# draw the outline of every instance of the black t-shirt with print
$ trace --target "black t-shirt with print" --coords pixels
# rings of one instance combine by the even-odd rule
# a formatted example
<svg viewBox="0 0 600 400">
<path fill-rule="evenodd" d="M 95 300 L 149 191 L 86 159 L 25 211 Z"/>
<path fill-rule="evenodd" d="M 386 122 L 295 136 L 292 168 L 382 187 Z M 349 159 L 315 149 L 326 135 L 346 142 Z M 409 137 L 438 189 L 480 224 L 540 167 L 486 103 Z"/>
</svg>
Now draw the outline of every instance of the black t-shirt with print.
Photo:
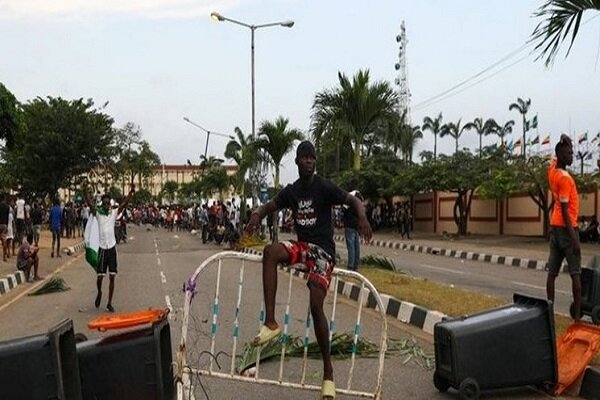
<svg viewBox="0 0 600 400">
<path fill-rule="evenodd" d="M 298 240 L 315 244 L 322 248 L 335 259 L 335 244 L 333 240 L 332 206 L 344 203 L 347 193 L 328 180 L 316 175 L 311 184 L 306 187 L 298 180 L 282 189 L 273 200 L 279 209 L 284 208 L 290 208 L 293 212 L 294 222 Z"/>
</svg>

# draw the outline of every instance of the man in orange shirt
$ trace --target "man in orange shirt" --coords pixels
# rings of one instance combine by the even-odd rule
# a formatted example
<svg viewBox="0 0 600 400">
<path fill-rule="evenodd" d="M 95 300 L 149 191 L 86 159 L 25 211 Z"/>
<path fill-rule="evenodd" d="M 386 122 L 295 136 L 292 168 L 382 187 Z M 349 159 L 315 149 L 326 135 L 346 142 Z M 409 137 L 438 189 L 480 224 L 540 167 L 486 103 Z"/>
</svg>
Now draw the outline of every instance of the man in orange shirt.
<svg viewBox="0 0 600 400">
<path fill-rule="evenodd" d="M 572 287 L 574 306 L 572 315 L 576 321 L 580 319 L 581 299 L 581 249 L 577 229 L 579 206 L 579 199 L 575 182 L 573 178 L 565 168 L 573 163 L 573 150 L 572 143 L 569 137 L 561 134 L 561 138 L 555 149 L 556 159 L 553 159 L 548 170 L 549 187 L 552 193 L 554 204 L 551 215 L 549 267 L 547 282 L 547 298 L 554 302 L 555 288 L 555 280 L 559 273 L 563 259 L 567 260 L 569 271 L 572 281 Z"/>
</svg>

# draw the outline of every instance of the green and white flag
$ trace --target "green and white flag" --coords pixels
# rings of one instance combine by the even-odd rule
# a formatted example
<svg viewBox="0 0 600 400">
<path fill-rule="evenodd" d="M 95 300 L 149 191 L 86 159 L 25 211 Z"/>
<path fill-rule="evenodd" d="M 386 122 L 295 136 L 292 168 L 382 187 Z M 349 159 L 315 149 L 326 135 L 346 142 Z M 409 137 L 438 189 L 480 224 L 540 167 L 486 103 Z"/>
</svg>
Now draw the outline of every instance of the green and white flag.
<svg viewBox="0 0 600 400">
<path fill-rule="evenodd" d="M 99 239 L 99 226 L 95 215 L 91 215 L 88 220 L 85 229 L 84 234 L 85 252 L 85 256 L 86 260 L 90 265 L 97 273 L 98 269 L 98 261 Z"/>
</svg>

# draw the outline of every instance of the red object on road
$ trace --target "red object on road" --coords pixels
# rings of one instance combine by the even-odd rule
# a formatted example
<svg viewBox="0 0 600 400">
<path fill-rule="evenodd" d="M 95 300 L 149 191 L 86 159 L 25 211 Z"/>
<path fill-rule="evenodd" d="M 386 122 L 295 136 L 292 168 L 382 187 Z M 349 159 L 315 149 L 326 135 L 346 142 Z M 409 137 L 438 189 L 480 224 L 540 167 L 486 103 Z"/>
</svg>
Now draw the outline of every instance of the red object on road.
<svg viewBox="0 0 600 400">
<path fill-rule="evenodd" d="M 130 313 L 110 314 L 103 315 L 96 319 L 91 321 L 87 325 L 89 329 L 95 329 L 102 331 L 127 328 L 150 323 L 154 323 L 162 320 L 168 315 L 169 311 L 168 309 L 149 309 Z"/>
<path fill-rule="evenodd" d="M 584 371 L 594 356 L 600 349 L 600 327 L 594 325 L 578 322 L 571 325 L 557 341 L 557 356 L 559 380 L 555 389 L 555 395 L 558 396 L 563 393 L 565 389 L 575 382 Z"/>
</svg>

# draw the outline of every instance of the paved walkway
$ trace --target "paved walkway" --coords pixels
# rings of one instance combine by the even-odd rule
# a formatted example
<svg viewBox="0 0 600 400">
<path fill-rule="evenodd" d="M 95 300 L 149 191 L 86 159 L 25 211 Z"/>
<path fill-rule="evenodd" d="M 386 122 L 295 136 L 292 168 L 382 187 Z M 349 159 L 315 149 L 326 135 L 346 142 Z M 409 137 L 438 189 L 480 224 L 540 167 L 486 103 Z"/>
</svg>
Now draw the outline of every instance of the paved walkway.
<svg viewBox="0 0 600 400">
<path fill-rule="evenodd" d="M 50 230 L 42 230 L 39 245 L 40 249 L 39 256 L 40 260 L 39 269 L 39 275 L 43 277 L 54 270 L 63 262 L 68 255 L 67 250 L 74 250 L 78 251 L 82 249 L 83 238 L 79 237 L 70 239 L 61 238 L 61 257 L 51 257 L 51 250 L 52 238 Z M 6 262 L 2 261 L 2 257 L 0 255 L 0 296 L 7 293 L 16 286 L 25 282 L 24 274 L 18 272 L 16 266 L 16 256 L 9 258 Z M 15 247 L 15 255 L 18 251 L 18 247 Z"/>
</svg>

